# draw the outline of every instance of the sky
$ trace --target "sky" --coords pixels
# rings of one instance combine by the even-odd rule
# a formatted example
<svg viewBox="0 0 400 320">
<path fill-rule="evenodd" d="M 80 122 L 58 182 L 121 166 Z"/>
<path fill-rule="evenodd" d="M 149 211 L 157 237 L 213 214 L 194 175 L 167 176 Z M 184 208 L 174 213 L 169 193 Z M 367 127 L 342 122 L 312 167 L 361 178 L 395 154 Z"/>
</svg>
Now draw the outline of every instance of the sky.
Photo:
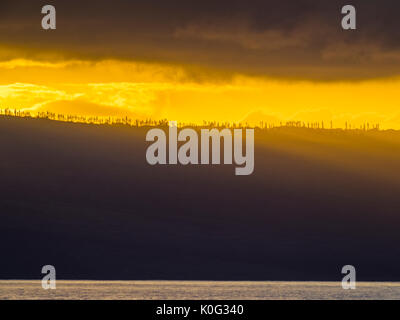
<svg viewBox="0 0 400 320">
<path fill-rule="evenodd" d="M 91 116 L 106 116 L 163 119 L 194 123 L 206 121 L 258 123 L 262 121 L 276 124 L 282 121 L 332 122 L 335 127 L 343 127 L 347 121 L 356 126 L 379 123 L 382 128 L 400 129 L 400 104 L 398 96 L 400 85 L 400 6 L 399 1 L 386 0 L 350 1 L 357 9 L 357 30 L 342 30 L 341 25 L 341 7 L 350 3 L 342 1 L 292 0 L 203 1 L 160 0 L 68 1 L 2 0 L 0 4 L 0 106 L 33 112 L 44 111 Z M 47 4 L 55 5 L 57 12 L 57 30 L 43 30 L 41 26 L 41 7 Z"/>
</svg>

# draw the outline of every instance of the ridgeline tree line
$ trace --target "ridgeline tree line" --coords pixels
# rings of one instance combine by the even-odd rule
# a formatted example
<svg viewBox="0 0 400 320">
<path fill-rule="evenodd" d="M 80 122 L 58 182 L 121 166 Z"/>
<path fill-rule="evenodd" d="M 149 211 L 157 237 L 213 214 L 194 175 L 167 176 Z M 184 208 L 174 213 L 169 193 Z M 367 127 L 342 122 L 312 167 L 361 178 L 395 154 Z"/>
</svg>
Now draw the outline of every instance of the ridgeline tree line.
<svg viewBox="0 0 400 320">
<path fill-rule="evenodd" d="M 0 116 L 16 117 L 38 119 L 45 119 L 57 121 L 68 122 L 92 124 L 103 125 L 126 125 L 136 127 L 168 127 L 169 120 L 165 119 L 159 120 L 154 120 L 149 118 L 144 120 L 134 119 L 127 117 L 110 117 L 88 116 L 64 114 L 49 112 L 38 112 L 34 114 L 28 111 L 7 108 L 2 110 L 0 107 Z M 334 129 L 357 130 L 367 131 L 374 130 L 380 130 L 380 125 L 366 122 L 363 125 L 357 126 L 346 120 L 344 128 L 334 128 L 332 120 L 327 127 L 324 122 L 325 121 L 317 122 L 291 121 L 281 122 L 277 124 L 260 121 L 258 125 L 254 126 L 249 125 L 247 122 L 243 123 L 222 122 L 212 121 L 203 121 L 202 125 L 191 123 L 177 123 L 177 127 L 195 127 L 218 128 L 228 128 L 232 129 L 239 128 L 250 128 L 269 129 L 286 127 L 314 129 Z"/>
</svg>

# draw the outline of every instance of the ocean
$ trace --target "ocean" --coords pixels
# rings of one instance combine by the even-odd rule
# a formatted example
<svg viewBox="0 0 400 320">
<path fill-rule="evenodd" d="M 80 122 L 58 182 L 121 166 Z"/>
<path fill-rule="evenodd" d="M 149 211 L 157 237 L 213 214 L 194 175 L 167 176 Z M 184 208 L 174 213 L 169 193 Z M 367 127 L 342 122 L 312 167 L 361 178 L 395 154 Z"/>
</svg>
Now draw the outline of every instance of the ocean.
<svg viewBox="0 0 400 320">
<path fill-rule="evenodd" d="M 358 282 L 355 290 L 343 290 L 340 282 L 234 282 L 212 281 L 61 281 L 57 281 L 57 286 L 55 290 L 43 290 L 40 280 L 0 280 L 0 299 L 21 299 L 25 300 L 38 299 L 44 299 L 103 300 L 114 300 L 118 299 L 129 300 L 258 300 L 282 300 L 286 299 L 307 300 L 321 299 L 326 300 L 359 299 L 400 299 L 400 282 Z"/>
</svg>

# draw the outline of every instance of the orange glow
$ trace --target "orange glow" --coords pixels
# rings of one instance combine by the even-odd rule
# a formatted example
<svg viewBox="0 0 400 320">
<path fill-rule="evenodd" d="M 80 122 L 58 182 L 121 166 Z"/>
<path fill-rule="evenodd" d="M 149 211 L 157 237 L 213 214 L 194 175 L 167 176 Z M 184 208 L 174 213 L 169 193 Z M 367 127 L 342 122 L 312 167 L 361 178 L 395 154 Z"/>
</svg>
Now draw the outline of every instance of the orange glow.
<svg viewBox="0 0 400 320">
<path fill-rule="evenodd" d="M 389 128 L 400 129 L 400 107 L 398 98 L 399 78 L 381 79 L 356 82 L 321 82 L 299 81 L 237 75 L 231 77 L 211 72 L 207 76 L 204 70 L 199 80 L 188 66 L 176 66 L 151 63 L 126 62 L 115 60 L 107 60 L 95 62 L 74 60 L 57 62 L 14 59 L 0 63 L 0 107 L 36 112 L 42 111 L 89 116 L 125 116 L 141 119 L 151 118 L 156 120 L 165 118 L 182 122 L 202 124 L 203 120 L 223 122 L 246 122 L 257 125 L 260 121 L 276 125 L 281 121 L 325 122 L 327 128 L 332 120 L 333 127 L 344 127 L 346 121 L 355 126 L 360 126 L 367 122 L 371 124 L 380 124 L 381 128 Z"/>
</svg>

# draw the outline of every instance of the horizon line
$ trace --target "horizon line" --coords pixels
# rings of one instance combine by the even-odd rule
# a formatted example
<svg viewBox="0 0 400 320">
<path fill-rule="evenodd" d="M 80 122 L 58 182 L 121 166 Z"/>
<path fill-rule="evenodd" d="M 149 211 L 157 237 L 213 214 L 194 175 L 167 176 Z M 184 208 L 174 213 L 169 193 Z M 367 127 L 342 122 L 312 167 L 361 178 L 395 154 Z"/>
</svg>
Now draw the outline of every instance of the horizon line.
<svg viewBox="0 0 400 320">
<path fill-rule="evenodd" d="M 179 128 L 189 127 L 198 128 L 204 127 L 217 128 L 226 128 L 230 129 L 241 128 L 245 128 L 267 130 L 283 128 L 291 128 L 317 130 L 332 130 L 366 132 L 400 131 L 400 129 L 381 129 L 379 123 L 373 124 L 366 122 L 360 126 L 353 125 L 350 121 L 346 121 L 345 127 L 333 127 L 333 121 L 328 121 L 328 126 L 325 126 L 326 121 L 315 121 L 311 122 L 299 121 L 280 121 L 279 125 L 261 120 L 258 125 L 249 125 L 248 122 L 231 122 L 211 121 L 203 120 L 203 124 L 199 124 L 187 122 L 181 122 L 174 120 Z M 146 120 L 140 120 L 136 118 L 109 116 L 90 116 L 56 113 L 47 111 L 45 112 L 38 112 L 35 116 L 29 112 L 10 109 L 0 109 L 0 117 L 6 117 L 25 118 L 46 120 L 70 123 L 77 123 L 95 125 L 122 125 L 134 127 L 168 127 L 171 120 L 165 119 L 155 120 L 151 118 L 146 118 Z"/>
</svg>

